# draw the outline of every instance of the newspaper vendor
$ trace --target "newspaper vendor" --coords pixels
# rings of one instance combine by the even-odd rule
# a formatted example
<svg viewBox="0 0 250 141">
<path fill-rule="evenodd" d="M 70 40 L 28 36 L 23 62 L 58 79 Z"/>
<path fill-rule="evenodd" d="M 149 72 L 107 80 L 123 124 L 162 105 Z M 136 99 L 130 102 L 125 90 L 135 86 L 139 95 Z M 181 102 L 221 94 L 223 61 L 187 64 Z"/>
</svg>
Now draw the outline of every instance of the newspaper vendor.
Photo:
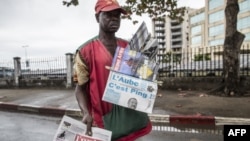
<svg viewBox="0 0 250 141">
<path fill-rule="evenodd" d="M 123 47 L 125 48 L 127 46 L 128 42 L 122 39 L 116 37 L 115 34 L 118 30 L 120 26 L 120 18 L 121 14 L 126 14 L 126 11 L 120 7 L 116 0 L 98 0 L 95 6 L 96 15 L 96 19 L 99 25 L 99 34 L 79 47 L 77 51 L 76 51 L 74 67 L 74 80 L 78 82 L 75 91 L 76 97 L 80 108 L 83 114 L 82 122 L 87 123 L 87 135 L 92 135 L 90 126 L 97 126 L 112 131 L 112 140 L 127 141 L 132 141 L 137 140 L 141 137 L 149 133 L 152 129 L 152 125 L 146 113 L 139 112 L 132 109 L 121 107 L 117 105 L 102 101 L 102 97 L 106 84 L 109 74 L 109 70 L 106 69 L 105 66 L 111 66 L 113 57 L 117 46 Z"/>
</svg>

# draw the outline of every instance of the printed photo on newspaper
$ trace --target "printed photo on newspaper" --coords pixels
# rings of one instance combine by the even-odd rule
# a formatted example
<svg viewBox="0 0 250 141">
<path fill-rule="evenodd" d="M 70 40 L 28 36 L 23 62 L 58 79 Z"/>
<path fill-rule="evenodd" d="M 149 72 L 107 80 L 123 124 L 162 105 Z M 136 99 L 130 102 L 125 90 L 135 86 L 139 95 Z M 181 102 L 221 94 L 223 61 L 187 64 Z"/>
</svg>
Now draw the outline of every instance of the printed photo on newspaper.
<svg viewBox="0 0 250 141">
<path fill-rule="evenodd" d="M 145 22 L 142 22 L 141 24 L 133 36 L 129 42 L 128 46 L 126 47 L 131 49 L 133 50 L 138 51 L 145 45 L 145 44 L 150 37 L 150 34 L 149 33 Z"/>
<path fill-rule="evenodd" d="M 82 122 L 65 115 L 64 115 L 60 124 L 54 137 L 53 141 L 111 141 L 111 138 L 112 132 L 107 130 L 95 127 L 92 127 L 92 130 L 93 134 L 94 135 L 90 136 L 85 135 L 86 129 L 87 128 L 85 124 L 82 123 Z"/>
<path fill-rule="evenodd" d="M 153 59 L 151 60 L 146 56 L 140 52 L 135 51 L 128 48 L 117 47 L 116 50 L 113 60 L 111 70 L 122 73 L 128 75 L 146 80 L 153 81 L 155 81 L 158 73 L 159 64 L 154 60 Z"/>
<path fill-rule="evenodd" d="M 104 93 L 102 100 L 108 102 L 139 111 L 147 113 L 152 113 L 153 108 L 157 92 L 158 87 L 156 82 L 148 81 L 138 78 L 133 77 L 131 76 L 116 72 L 111 70 L 109 76 Z"/>
</svg>

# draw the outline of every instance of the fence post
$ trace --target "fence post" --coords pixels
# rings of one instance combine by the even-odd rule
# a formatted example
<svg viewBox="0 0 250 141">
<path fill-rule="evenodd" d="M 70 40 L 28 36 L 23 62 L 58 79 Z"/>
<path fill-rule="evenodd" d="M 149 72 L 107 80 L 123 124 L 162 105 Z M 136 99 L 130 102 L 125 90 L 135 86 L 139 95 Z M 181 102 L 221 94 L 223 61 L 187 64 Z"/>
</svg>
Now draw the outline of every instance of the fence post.
<svg viewBox="0 0 250 141">
<path fill-rule="evenodd" d="M 18 57 L 14 57 L 13 60 L 14 58 L 14 72 L 15 86 L 18 87 L 19 87 L 20 82 L 18 81 L 21 79 L 19 79 L 21 75 L 21 64 L 20 59 L 22 58 Z"/>
<path fill-rule="evenodd" d="M 67 79 L 66 77 L 67 81 L 66 84 L 66 88 L 72 88 L 73 84 L 73 76 L 72 78 L 73 74 L 73 54 L 71 53 L 66 53 L 66 67 Z"/>
</svg>

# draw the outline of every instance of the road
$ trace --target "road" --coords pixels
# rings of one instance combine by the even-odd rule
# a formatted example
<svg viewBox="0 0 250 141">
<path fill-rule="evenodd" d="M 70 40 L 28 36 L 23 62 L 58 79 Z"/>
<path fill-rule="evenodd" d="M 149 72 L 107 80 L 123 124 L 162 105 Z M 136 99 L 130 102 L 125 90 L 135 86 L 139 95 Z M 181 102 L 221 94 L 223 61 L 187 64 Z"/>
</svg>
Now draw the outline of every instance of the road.
<svg viewBox="0 0 250 141">
<path fill-rule="evenodd" d="M 14 113 L 10 112 L 0 111 L 0 134 L 1 132 L 0 140 L 3 141 L 52 141 L 54 135 L 57 129 L 58 125 L 60 121 L 60 118 L 56 117 L 48 117 L 24 113 Z"/>
<path fill-rule="evenodd" d="M 14 112 L 0 111 L 0 134 L 1 132 L 0 140 L 3 141 L 52 141 L 60 122 L 61 117 L 54 117 L 38 115 L 25 113 L 18 113 Z M 182 131 L 176 128 L 158 125 L 154 125 L 153 130 L 151 133 L 143 138 L 143 141 L 180 141 L 178 140 L 185 141 L 222 141 L 224 137 L 220 134 L 214 133 L 208 130 L 201 130 L 189 129 L 185 131 Z"/>
</svg>

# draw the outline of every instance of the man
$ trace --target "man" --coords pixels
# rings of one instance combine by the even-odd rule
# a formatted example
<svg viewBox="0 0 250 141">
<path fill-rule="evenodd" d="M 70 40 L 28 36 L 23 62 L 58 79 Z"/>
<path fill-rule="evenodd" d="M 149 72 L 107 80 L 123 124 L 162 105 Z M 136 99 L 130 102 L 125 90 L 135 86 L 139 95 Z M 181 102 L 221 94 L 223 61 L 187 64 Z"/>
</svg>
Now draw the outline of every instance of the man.
<svg viewBox="0 0 250 141">
<path fill-rule="evenodd" d="M 91 127 L 96 126 L 102 128 L 112 131 L 112 140 L 125 141 L 133 141 L 142 136 L 146 135 L 151 131 L 152 127 L 151 123 L 146 113 L 139 112 L 131 109 L 122 107 L 106 102 L 102 101 L 103 94 L 109 74 L 109 70 L 106 69 L 105 66 L 111 66 L 113 57 L 117 46 L 124 47 L 124 48 L 128 45 L 127 41 L 115 37 L 115 34 L 118 30 L 120 26 L 120 18 L 121 14 L 126 14 L 126 11 L 120 7 L 118 3 L 114 0 L 98 0 L 95 7 L 96 15 L 96 19 L 99 24 L 99 34 L 95 37 L 80 46 L 76 52 L 74 68 L 74 78 L 77 82 L 77 84 L 75 92 L 77 100 L 83 116 L 82 122 L 87 124 L 87 130 L 86 134 L 92 136 Z"/>
</svg>

